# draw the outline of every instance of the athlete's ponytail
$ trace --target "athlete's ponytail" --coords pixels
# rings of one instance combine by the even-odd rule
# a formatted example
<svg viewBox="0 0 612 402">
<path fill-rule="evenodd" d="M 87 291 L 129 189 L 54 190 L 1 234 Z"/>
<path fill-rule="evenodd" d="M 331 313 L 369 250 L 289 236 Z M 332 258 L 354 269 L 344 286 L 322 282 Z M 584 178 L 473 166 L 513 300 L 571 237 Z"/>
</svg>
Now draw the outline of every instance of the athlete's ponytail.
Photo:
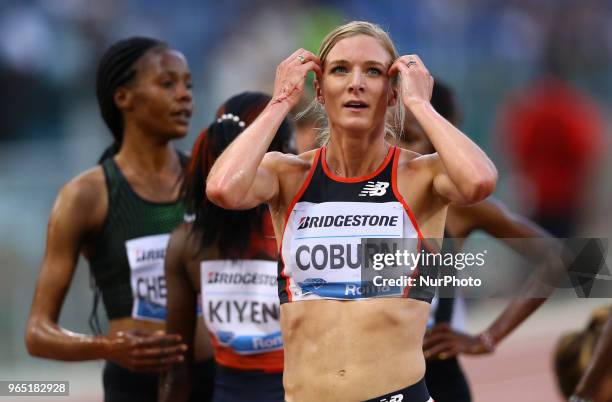
<svg viewBox="0 0 612 402">
<path fill-rule="evenodd" d="M 264 109 L 272 97 L 262 93 L 244 92 L 231 98 L 218 109 L 216 120 L 200 134 L 193 147 L 190 162 L 187 168 L 182 189 L 182 194 L 189 212 L 195 216 L 191 233 L 200 237 L 201 248 L 215 245 L 223 258 L 240 258 L 247 248 L 251 235 L 261 230 L 263 213 L 267 207 L 263 205 L 246 211 L 226 210 L 215 205 L 206 198 L 206 179 L 214 162 L 227 147 L 247 126 L 251 124 Z M 290 120 L 284 119 L 268 151 L 292 152 L 293 131 Z"/>
<path fill-rule="evenodd" d="M 117 153 L 121 146 L 123 139 L 124 124 L 122 115 L 114 101 L 114 95 L 118 87 L 128 84 L 136 75 L 135 63 L 140 60 L 150 49 L 167 46 L 162 42 L 154 39 L 143 37 L 133 37 L 116 42 L 108 49 L 99 62 L 96 80 L 96 96 L 102 117 L 114 137 L 114 143 L 105 150 L 98 163 L 100 163 Z"/>
<path fill-rule="evenodd" d="M 555 371 L 559 387 L 566 398 L 570 397 L 574 391 L 589 363 L 592 358 L 594 350 L 610 314 L 610 307 L 601 307 L 594 311 L 588 324 L 584 330 L 567 333 L 562 336 L 558 342 L 554 356 L 554 361 Z"/>
</svg>

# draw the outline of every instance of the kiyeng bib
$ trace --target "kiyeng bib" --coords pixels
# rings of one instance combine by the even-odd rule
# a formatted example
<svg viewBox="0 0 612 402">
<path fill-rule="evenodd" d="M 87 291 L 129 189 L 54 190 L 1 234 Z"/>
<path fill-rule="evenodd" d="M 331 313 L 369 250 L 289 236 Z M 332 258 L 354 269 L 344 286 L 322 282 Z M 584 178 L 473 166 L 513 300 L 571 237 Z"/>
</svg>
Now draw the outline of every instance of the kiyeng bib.
<svg viewBox="0 0 612 402">
<path fill-rule="evenodd" d="M 203 316 L 207 327 L 213 338 L 213 343 L 221 347 L 230 349 L 238 355 L 260 354 L 279 350 L 283 347 L 279 321 L 279 305 L 277 291 L 277 283 L 276 262 L 268 260 L 210 260 L 201 262 L 201 292 Z"/>
</svg>

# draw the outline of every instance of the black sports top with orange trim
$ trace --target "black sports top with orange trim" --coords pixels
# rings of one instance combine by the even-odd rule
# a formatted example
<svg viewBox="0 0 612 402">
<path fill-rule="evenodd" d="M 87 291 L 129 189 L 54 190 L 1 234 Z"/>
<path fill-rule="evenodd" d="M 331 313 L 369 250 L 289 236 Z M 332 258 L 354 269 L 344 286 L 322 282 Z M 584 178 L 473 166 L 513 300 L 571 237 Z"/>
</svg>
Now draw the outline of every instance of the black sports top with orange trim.
<svg viewBox="0 0 612 402">
<path fill-rule="evenodd" d="M 280 303 L 324 299 L 347 300 L 359 300 L 377 297 L 406 297 L 430 302 L 433 295 L 432 289 L 423 289 L 418 286 L 379 287 L 373 292 L 365 291 L 364 269 L 371 265 L 364 256 L 364 243 L 372 239 L 414 239 L 413 244 L 417 247 L 421 247 L 422 234 L 412 212 L 399 192 L 397 185 L 397 167 L 400 154 L 400 148 L 391 147 L 381 166 L 373 173 L 364 177 L 344 178 L 333 175 L 326 164 L 326 147 L 316 151 L 308 177 L 288 209 L 280 248 L 278 284 Z M 418 266 L 406 271 L 407 276 L 417 278 L 420 274 Z"/>
</svg>

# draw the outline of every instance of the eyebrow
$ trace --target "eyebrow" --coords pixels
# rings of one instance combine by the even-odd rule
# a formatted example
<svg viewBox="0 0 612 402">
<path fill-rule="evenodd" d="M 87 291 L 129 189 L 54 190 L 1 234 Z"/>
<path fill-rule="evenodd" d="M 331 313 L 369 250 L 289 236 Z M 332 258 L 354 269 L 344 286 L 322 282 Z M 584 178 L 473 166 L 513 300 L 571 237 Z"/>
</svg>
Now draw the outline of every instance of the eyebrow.
<svg viewBox="0 0 612 402">
<path fill-rule="evenodd" d="M 163 70 L 158 74 L 161 75 L 168 75 L 174 78 L 175 77 L 184 77 L 191 78 L 191 72 L 185 72 L 183 73 L 176 70 L 166 69 L 168 70 Z"/>
<path fill-rule="evenodd" d="M 338 65 L 349 64 L 351 63 L 347 60 L 343 59 L 338 59 L 340 60 L 333 60 L 329 62 L 328 61 L 329 65 Z M 382 67 L 386 67 L 386 65 L 378 61 L 370 60 L 368 60 L 363 63 L 366 65 L 377 65 Z"/>
</svg>

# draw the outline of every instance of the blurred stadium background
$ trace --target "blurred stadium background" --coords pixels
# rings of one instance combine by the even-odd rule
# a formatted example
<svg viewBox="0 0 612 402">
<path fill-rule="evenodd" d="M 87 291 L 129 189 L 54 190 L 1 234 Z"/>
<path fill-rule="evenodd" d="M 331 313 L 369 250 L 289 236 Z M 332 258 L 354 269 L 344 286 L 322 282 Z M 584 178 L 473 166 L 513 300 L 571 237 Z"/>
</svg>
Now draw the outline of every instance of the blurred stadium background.
<svg viewBox="0 0 612 402">
<path fill-rule="evenodd" d="M 216 106 L 231 95 L 247 89 L 271 91 L 276 65 L 299 46 L 315 52 L 324 34 L 336 25 L 357 18 L 378 23 L 388 30 L 401 54 L 418 53 L 433 74 L 453 86 L 463 112 L 463 128 L 490 154 L 501 174 L 496 195 L 516 211 L 532 214 L 535 207 L 523 193 L 524 181 L 513 169 L 511 151 L 503 137 L 499 117 L 509 98 L 552 74 L 580 92 L 601 120 L 600 140 L 596 141 L 597 159 L 591 174 L 580 177 L 580 202 L 572 235 L 590 237 L 608 237 L 612 230 L 609 206 L 612 199 L 612 170 L 609 155 L 612 97 L 612 2 L 605 0 L 445 0 L 377 2 L 368 0 L 302 1 L 229 0 L 224 2 L 143 0 L 1 0 L 0 9 L 0 181 L 0 379 L 28 380 L 43 379 L 70 380 L 72 401 L 101 400 L 101 363 L 59 363 L 30 358 L 24 347 L 23 332 L 44 247 L 47 218 L 58 190 L 66 180 L 93 165 L 111 139 L 98 113 L 94 90 L 95 69 L 99 56 L 112 41 L 131 35 L 149 35 L 166 41 L 186 55 L 194 77 L 196 109 L 189 136 L 177 146 L 187 151 L 198 132 L 212 119 Z M 551 351 L 560 333 L 584 325 L 592 308 L 610 303 L 610 299 L 574 300 L 563 299 L 549 302 L 491 357 L 463 359 L 478 402 L 521 400 L 525 402 L 559 401 L 551 369 Z M 92 301 L 87 265 L 81 262 L 61 315 L 61 324 L 70 330 L 88 332 L 87 321 Z M 469 302 L 467 328 L 472 331 L 482 330 L 502 308 L 503 301 Z M 577 115 L 575 120 L 588 126 L 587 116 Z"/>
</svg>

